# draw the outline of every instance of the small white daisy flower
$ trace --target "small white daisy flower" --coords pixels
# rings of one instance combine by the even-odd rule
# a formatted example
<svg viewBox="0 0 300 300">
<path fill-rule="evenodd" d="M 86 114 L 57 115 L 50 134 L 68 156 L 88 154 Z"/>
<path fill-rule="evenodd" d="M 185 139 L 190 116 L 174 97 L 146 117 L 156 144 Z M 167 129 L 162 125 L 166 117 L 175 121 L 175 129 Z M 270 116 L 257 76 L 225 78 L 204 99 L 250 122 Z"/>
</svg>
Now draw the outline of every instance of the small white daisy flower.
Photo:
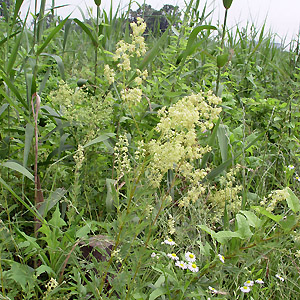
<svg viewBox="0 0 300 300">
<path fill-rule="evenodd" d="M 289 165 L 288 168 L 289 170 L 293 170 L 295 167 L 293 165 Z"/>
<path fill-rule="evenodd" d="M 261 278 L 257 278 L 259 279 L 255 280 L 256 283 L 260 284 L 264 284 L 264 282 Z"/>
<path fill-rule="evenodd" d="M 300 177 L 298 176 L 296 176 L 295 179 L 296 180 L 299 182 L 300 182 Z"/>
<path fill-rule="evenodd" d="M 225 261 L 225 259 L 223 255 L 219 254 L 218 255 L 219 259 L 223 264 Z"/>
<path fill-rule="evenodd" d="M 210 286 L 208 287 L 211 292 L 217 294 L 218 292 L 216 289 Z"/>
<path fill-rule="evenodd" d="M 278 274 L 277 274 L 274 276 L 283 282 L 285 279 Z"/>
<path fill-rule="evenodd" d="M 251 290 L 249 286 L 244 286 L 239 288 L 241 289 L 240 290 L 244 293 L 247 293 L 251 291 L 249 290 Z"/>
<path fill-rule="evenodd" d="M 198 272 L 199 270 L 199 269 L 196 264 L 192 263 L 194 264 L 190 263 L 188 266 L 188 269 L 192 272 Z"/>
<path fill-rule="evenodd" d="M 187 264 L 185 262 L 181 261 L 176 261 L 175 266 L 176 266 L 182 269 L 187 269 Z"/>
<path fill-rule="evenodd" d="M 173 260 L 177 260 L 175 261 L 179 260 L 178 256 L 174 253 L 170 253 L 166 255 Z"/>
<path fill-rule="evenodd" d="M 246 280 L 248 281 L 244 282 L 244 286 L 246 286 L 250 287 L 254 285 L 254 282 L 250 280 Z"/>
<path fill-rule="evenodd" d="M 151 258 L 157 258 L 158 260 L 159 256 L 154 252 L 151 254 Z"/>
<path fill-rule="evenodd" d="M 175 242 L 170 238 L 166 239 L 163 243 L 162 241 L 162 244 L 172 245 L 171 246 L 175 245 Z"/>
<path fill-rule="evenodd" d="M 190 252 L 186 252 L 188 253 L 185 253 L 185 257 L 188 262 L 195 262 L 196 258 L 194 254 Z"/>
</svg>

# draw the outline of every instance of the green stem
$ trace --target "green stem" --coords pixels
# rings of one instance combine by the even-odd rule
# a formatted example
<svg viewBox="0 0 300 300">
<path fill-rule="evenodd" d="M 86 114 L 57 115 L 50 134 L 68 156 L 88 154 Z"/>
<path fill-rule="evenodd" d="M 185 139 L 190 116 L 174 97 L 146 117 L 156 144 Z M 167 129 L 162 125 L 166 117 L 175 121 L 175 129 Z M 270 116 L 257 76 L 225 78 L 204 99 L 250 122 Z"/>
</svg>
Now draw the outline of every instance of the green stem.
<svg viewBox="0 0 300 300">
<path fill-rule="evenodd" d="M 223 27 L 222 37 L 221 44 L 221 48 L 223 51 L 224 45 L 224 44 L 226 28 L 227 19 L 228 9 L 225 9 L 225 13 Z M 219 89 L 220 80 L 221 72 L 221 67 L 219 67 L 218 70 L 216 86 L 216 95 L 218 95 Z"/>
<path fill-rule="evenodd" d="M 97 6 L 97 10 L 96 27 L 96 32 L 97 42 L 95 46 L 95 60 L 94 77 L 94 84 L 96 84 L 97 75 L 98 61 L 98 44 L 99 40 L 98 42 L 99 36 L 99 24 L 100 10 L 100 6 Z"/>
</svg>

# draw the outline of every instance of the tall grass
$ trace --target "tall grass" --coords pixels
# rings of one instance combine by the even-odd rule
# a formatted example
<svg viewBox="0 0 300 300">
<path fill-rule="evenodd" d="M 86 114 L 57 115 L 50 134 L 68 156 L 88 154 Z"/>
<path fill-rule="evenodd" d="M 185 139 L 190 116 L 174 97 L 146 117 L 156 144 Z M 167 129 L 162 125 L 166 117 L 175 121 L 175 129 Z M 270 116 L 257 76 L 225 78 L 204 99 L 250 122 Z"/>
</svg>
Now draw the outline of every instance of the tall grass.
<svg viewBox="0 0 300 300">
<path fill-rule="evenodd" d="M 289 48 L 277 47 L 272 33 L 251 24 L 231 30 L 226 27 L 232 1 L 223 1 L 225 18 L 216 25 L 209 21 L 211 14 L 206 5 L 200 10 L 201 1 L 190 1 L 180 15 L 166 16 L 169 26 L 166 31 L 141 33 L 135 26 L 143 26 L 141 20 L 136 20 L 138 25 L 129 25 L 130 6 L 127 11 L 102 11 L 101 1 L 95 1 L 96 17 L 77 19 L 57 17 L 54 0 L 49 11 L 45 7 L 46 1 L 35 2 L 33 27 L 28 27 L 19 15 L 23 0 L 17 0 L 0 22 L 0 121 L 0 200 L 0 299 L 206 299 L 215 296 L 219 299 L 299 299 L 299 293 L 299 159 L 299 40 L 294 41 Z"/>
</svg>

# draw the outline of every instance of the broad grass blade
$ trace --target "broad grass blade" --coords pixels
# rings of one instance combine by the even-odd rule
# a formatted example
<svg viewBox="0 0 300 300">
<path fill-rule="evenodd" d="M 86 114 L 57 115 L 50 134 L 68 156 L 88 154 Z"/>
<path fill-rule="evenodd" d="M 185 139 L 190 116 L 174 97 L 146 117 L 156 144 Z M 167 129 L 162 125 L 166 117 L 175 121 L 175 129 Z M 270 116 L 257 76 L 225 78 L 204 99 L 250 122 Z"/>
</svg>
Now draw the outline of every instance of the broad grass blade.
<svg viewBox="0 0 300 300">
<path fill-rule="evenodd" d="M 9 168 L 20 173 L 25 176 L 32 181 L 34 181 L 34 176 L 25 168 L 21 165 L 15 162 L 9 161 L 6 162 L 2 163 L 1 162 L 0 166 Z"/>
<path fill-rule="evenodd" d="M 32 142 L 34 134 L 34 128 L 32 124 L 28 123 L 27 124 L 25 130 L 25 144 L 24 149 L 23 162 L 23 166 L 26 167 L 27 165 L 29 155 Z"/>
<path fill-rule="evenodd" d="M 54 28 L 50 34 L 48 36 L 45 41 L 38 49 L 36 55 L 40 55 L 53 38 L 61 29 L 67 21 L 70 15 L 68 15 L 58 26 Z"/>
<path fill-rule="evenodd" d="M 65 77 L 64 66 L 62 59 L 57 55 L 45 53 L 41 53 L 41 56 L 48 56 L 55 60 L 57 64 L 60 74 L 63 80 L 65 81 Z"/>
</svg>

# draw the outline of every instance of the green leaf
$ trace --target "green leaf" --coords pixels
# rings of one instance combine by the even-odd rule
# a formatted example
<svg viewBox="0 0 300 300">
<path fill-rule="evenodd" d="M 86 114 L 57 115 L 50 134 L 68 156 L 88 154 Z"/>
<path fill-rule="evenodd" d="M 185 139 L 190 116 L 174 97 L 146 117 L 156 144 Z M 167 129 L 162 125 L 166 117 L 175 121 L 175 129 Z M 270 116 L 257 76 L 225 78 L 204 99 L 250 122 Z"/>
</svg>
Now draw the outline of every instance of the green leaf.
<svg viewBox="0 0 300 300">
<path fill-rule="evenodd" d="M 49 276 L 50 277 L 51 277 L 55 278 L 56 275 L 52 268 L 46 265 L 42 265 L 40 266 L 35 270 L 36 274 L 35 273 L 36 277 L 39 277 L 42 273 L 46 272 Z"/>
<path fill-rule="evenodd" d="M 179 56 L 176 63 L 179 64 L 180 62 L 183 64 L 187 57 L 188 56 L 192 54 L 196 49 L 198 47 L 194 46 L 193 45 L 199 33 L 200 32 L 204 30 L 216 30 L 218 29 L 214 26 L 210 25 L 201 25 L 196 27 L 192 30 L 192 31 L 189 37 L 188 42 L 186 48 Z M 202 43 L 197 43 L 197 46 L 198 46 Z"/>
<path fill-rule="evenodd" d="M 289 208 L 295 213 L 299 212 L 300 210 L 300 202 L 298 198 L 293 192 L 290 188 L 287 187 L 286 189 L 288 192 L 289 196 L 286 200 Z"/>
<path fill-rule="evenodd" d="M 16 19 L 19 13 L 21 7 L 24 0 L 16 0 L 15 3 L 14 11 L 13 20 L 12 24 L 14 25 L 16 21 Z"/>
<path fill-rule="evenodd" d="M 35 217 L 40 220 L 42 220 L 42 219 L 39 214 L 37 214 L 35 210 L 30 206 L 21 198 L 17 195 L 9 185 L 0 177 L 0 182 L 12 195 L 32 213 L 34 217 Z"/>
<path fill-rule="evenodd" d="M 217 133 L 220 150 L 221 152 L 222 162 L 224 162 L 227 160 L 228 152 L 228 139 L 226 133 L 226 126 L 222 125 L 221 124 L 218 128 Z"/>
<path fill-rule="evenodd" d="M 238 238 L 240 237 L 239 233 L 230 231 L 220 231 L 216 233 L 215 236 L 214 236 L 217 241 L 222 244 L 226 243 L 226 242 L 234 237 L 238 237 Z"/>
<path fill-rule="evenodd" d="M 7 40 L 11 39 L 13 37 L 21 32 L 22 31 L 17 31 L 13 33 L 7 37 L 6 37 L 0 41 L 0 46 L 1 48 L 6 41 L 7 43 Z"/>
<path fill-rule="evenodd" d="M 110 138 L 115 136 L 115 134 L 113 133 L 106 133 L 102 135 L 101 135 L 98 137 L 89 142 L 85 145 L 82 147 L 84 148 L 88 147 L 97 143 L 103 142 L 104 141 Z"/>
<path fill-rule="evenodd" d="M 60 228 L 67 225 L 63 219 L 61 218 L 61 214 L 59 209 L 59 205 L 57 205 L 56 209 L 53 214 L 51 219 L 48 223 L 53 226 L 55 227 L 59 227 Z"/>
<path fill-rule="evenodd" d="M 49 210 L 51 210 L 66 193 L 67 192 L 65 189 L 61 188 L 57 188 L 55 191 L 51 192 L 50 196 L 45 200 L 43 201 L 38 209 L 39 213 L 45 218 Z"/>
<path fill-rule="evenodd" d="M 10 278 L 14 280 L 17 284 L 21 285 L 22 289 L 25 291 L 27 283 L 30 287 L 33 284 L 34 280 L 33 276 L 34 270 L 28 266 L 13 261 L 12 263 L 11 261 L 11 268 L 9 272 Z"/>
<path fill-rule="evenodd" d="M 213 237 L 214 237 L 216 233 L 211 229 L 205 225 L 198 225 L 199 228 L 203 230 L 209 234 Z"/>
<path fill-rule="evenodd" d="M 249 211 L 241 211 L 239 212 L 246 216 L 247 220 L 248 218 L 249 225 L 255 228 L 260 228 L 263 222 L 263 221 L 256 216 L 253 212 Z"/>
<path fill-rule="evenodd" d="M 216 135 L 217 137 L 218 128 L 220 125 L 220 118 L 219 118 L 216 123 L 213 129 L 212 134 L 210 134 L 207 144 L 209 146 L 210 146 L 212 149 L 215 143 Z M 201 160 L 201 164 L 200 169 L 206 168 L 205 167 L 210 155 L 211 155 L 211 152 L 208 152 L 207 154 L 206 152 Z"/>
<path fill-rule="evenodd" d="M 282 216 L 280 215 L 274 215 L 268 211 L 264 208 L 259 206 L 253 206 L 250 208 L 254 209 L 260 213 L 273 220 L 278 223 L 279 223 L 279 222 L 282 218 Z"/>
<path fill-rule="evenodd" d="M 77 230 L 76 234 L 76 238 L 86 238 L 90 232 L 91 231 L 91 227 L 90 224 L 87 224 L 81 228 L 78 230 Z"/>
<path fill-rule="evenodd" d="M 233 161 L 238 158 L 238 157 L 244 153 L 243 151 L 240 152 L 234 156 L 234 159 L 229 159 L 214 169 L 206 176 L 204 180 L 209 180 L 213 179 L 225 170 L 232 165 Z M 244 152 L 245 151 L 258 141 L 265 133 L 266 132 L 262 132 L 262 133 L 244 148 Z"/>
<path fill-rule="evenodd" d="M 242 215 L 241 214 L 237 214 L 236 216 L 236 220 L 238 228 L 238 230 L 236 231 L 241 239 L 246 239 L 250 238 L 253 234 L 250 229 L 249 223 L 247 219 Z"/>
<path fill-rule="evenodd" d="M 0 165 L 0 166 L 9 168 L 18 172 L 30 179 L 32 181 L 34 181 L 34 177 L 28 170 L 18 163 L 10 161 L 6 162 L 5 162 L 1 164 Z"/>
<path fill-rule="evenodd" d="M 167 293 L 167 289 L 163 287 L 161 287 L 157 289 L 152 292 L 149 297 L 149 300 L 153 300 L 158 298 L 159 297 L 163 295 L 166 295 Z"/>
<path fill-rule="evenodd" d="M 65 47 L 66 47 L 67 40 L 70 30 L 72 22 L 73 21 L 69 19 L 66 23 L 65 25 L 64 32 L 63 47 L 63 52 L 65 51 Z"/>
<path fill-rule="evenodd" d="M 88 36 L 91 40 L 95 48 L 98 44 L 97 38 L 94 35 L 86 25 L 76 18 L 75 17 L 74 22 L 77 23 Z"/>
<path fill-rule="evenodd" d="M 9 105 L 10 104 L 7 103 L 3 104 L 0 108 L 0 117 L 5 110 L 6 110 Z"/>
<path fill-rule="evenodd" d="M 27 122 L 25 129 L 25 142 L 23 158 L 23 167 L 27 167 L 27 164 L 29 155 L 32 142 L 34 134 L 34 128 L 32 124 L 28 123 Z"/>
<path fill-rule="evenodd" d="M 14 93 L 17 98 L 26 109 L 28 110 L 28 106 L 20 94 L 18 90 L 7 76 L 6 76 L 2 71 L 1 76 L 6 84 L 7 84 L 8 88 Z M 28 117 L 20 107 L 13 101 L 12 97 L 7 95 L 7 93 L 3 90 L 1 86 L 0 87 L 0 95 L 1 93 L 3 97 L 6 98 L 7 102 L 13 107 L 22 115 L 23 115 L 26 120 L 30 123 L 30 121 Z"/>
<path fill-rule="evenodd" d="M 298 220 L 296 216 L 296 215 L 292 214 L 294 215 L 290 215 L 285 217 L 280 221 L 279 222 L 279 223 L 284 230 L 285 231 L 287 232 L 293 229 L 296 224 L 297 224 Z"/>
<path fill-rule="evenodd" d="M 114 203 L 113 191 L 116 180 L 107 178 L 106 179 L 107 194 L 106 199 L 106 209 L 108 213 L 112 212 L 113 211 Z"/>
<path fill-rule="evenodd" d="M 67 21 L 70 15 L 69 15 L 57 26 L 56 26 L 48 36 L 44 42 L 38 49 L 36 53 L 36 55 L 40 55 L 53 38 L 61 29 Z"/>
<path fill-rule="evenodd" d="M 154 59 L 156 55 L 160 53 L 159 50 L 162 45 L 163 45 L 169 34 L 170 25 L 163 34 L 156 43 L 152 49 L 147 52 L 144 59 L 140 64 L 138 68 L 141 70 L 142 70 Z M 130 79 L 130 81 L 133 80 L 134 77 Z"/>
<path fill-rule="evenodd" d="M 22 37 L 22 31 L 21 33 L 18 37 L 14 43 L 14 45 L 12 51 L 10 53 L 10 57 L 7 66 L 6 70 L 6 74 L 8 74 L 11 78 L 11 71 L 16 60 L 19 49 L 20 44 Z"/>
<path fill-rule="evenodd" d="M 45 53 L 41 53 L 41 55 L 46 56 L 48 56 L 55 60 L 57 64 L 59 72 L 60 72 L 61 77 L 65 82 L 65 78 L 64 65 L 62 59 L 57 55 Z"/>
</svg>

